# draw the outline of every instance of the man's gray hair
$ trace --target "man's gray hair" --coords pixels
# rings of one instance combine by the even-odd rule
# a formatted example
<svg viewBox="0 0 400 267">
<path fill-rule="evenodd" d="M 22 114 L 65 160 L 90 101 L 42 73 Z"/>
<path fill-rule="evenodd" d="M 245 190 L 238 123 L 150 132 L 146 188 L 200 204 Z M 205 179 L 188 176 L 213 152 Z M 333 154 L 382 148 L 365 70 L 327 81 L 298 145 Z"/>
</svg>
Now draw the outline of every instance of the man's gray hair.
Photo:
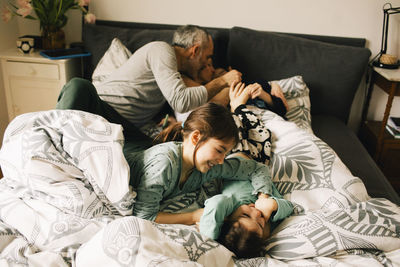
<svg viewBox="0 0 400 267">
<path fill-rule="evenodd" d="M 193 25 L 184 25 L 186 26 L 181 26 L 175 31 L 173 36 L 172 45 L 175 46 L 181 47 L 185 49 L 189 48 L 195 45 L 195 44 L 199 44 L 203 48 L 207 46 L 209 41 L 209 33 L 204 29 L 199 26 Z"/>
</svg>

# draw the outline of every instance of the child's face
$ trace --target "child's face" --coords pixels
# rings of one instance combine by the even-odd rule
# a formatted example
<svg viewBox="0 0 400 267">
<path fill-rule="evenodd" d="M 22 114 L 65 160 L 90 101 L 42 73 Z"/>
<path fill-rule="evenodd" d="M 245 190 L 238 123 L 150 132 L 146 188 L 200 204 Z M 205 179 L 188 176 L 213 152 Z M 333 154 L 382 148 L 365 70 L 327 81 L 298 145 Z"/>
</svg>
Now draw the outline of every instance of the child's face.
<svg viewBox="0 0 400 267">
<path fill-rule="evenodd" d="M 212 59 L 210 58 L 204 68 L 202 68 L 199 75 L 199 80 L 200 78 L 201 83 L 207 83 L 212 80 L 213 76 L 214 76 L 215 70 L 212 63 Z"/>
<path fill-rule="evenodd" d="M 238 208 L 229 216 L 230 220 L 237 221 L 240 225 L 246 229 L 251 232 L 255 232 L 264 239 L 268 238 L 270 235 L 270 225 L 268 221 L 266 221 L 261 212 L 257 209 L 256 209 L 254 204 L 250 204 L 246 205 L 242 205 Z"/>
<path fill-rule="evenodd" d="M 195 158 L 196 163 L 196 167 L 200 172 L 205 173 L 211 169 L 214 166 L 218 164 L 222 164 L 228 152 L 233 148 L 234 144 L 233 140 L 228 142 L 214 138 L 208 138 L 205 142 L 201 144 L 196 153 Z"/>
</svg>

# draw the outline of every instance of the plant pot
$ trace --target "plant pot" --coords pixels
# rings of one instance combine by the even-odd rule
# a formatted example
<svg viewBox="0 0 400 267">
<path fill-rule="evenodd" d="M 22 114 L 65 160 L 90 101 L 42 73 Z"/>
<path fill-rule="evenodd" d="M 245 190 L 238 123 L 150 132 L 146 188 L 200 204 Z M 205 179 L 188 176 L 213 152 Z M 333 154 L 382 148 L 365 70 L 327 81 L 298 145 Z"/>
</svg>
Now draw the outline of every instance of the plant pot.
<svg viewBox="0 0 400 267">
<path fill-rule="evenodd" d="M 57 28 L 53 26 L 43 26 L 42 29 L 42 47 L 44 50 L 48 50 L 65 48 L 66 43 L 65 40 L 65 35 L 64 31 L 60 28 Z"/>
</svg>

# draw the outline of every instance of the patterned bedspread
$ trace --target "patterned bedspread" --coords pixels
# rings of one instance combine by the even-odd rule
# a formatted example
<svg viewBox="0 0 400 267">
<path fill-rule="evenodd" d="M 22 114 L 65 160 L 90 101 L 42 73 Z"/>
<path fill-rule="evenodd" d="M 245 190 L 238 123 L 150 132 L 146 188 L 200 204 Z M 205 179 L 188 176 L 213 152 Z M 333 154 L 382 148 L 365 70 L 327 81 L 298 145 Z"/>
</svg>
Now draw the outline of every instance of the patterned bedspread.
<svg viewBox="0 0 400 267">
<path fill-rule="evenodd" d="M 273 155 L 270 163 L 273 179 L 281 193 L 295 204 L 295 212 L 275 229 L 268 243 L 265 257 L 250 259 L 235 259 L 232 253 L 219 244 L 200 235 L 194 227 L 158 224 L 130 216 L 136 193 L 129 189 L 129 169 L 122 153 L 123 139 L 121 126 L 106 122 L 102 117 L 83 112 L 57 110 L 25 114 L 18 117 L 8 126 L 0 153 L 0 162 L 4 177 L 0 182 L 0 266 L 218 266 L 400 266 L 400 207 L 385 199 L 374 199 L 369 197 L 361 180 L 353 176 L 329 146 L 310 132 L 302 129 L 292 122 L 285 121 L 271 112 L 253 109 L 273 133 Z M 165 210 L 178 210 L 194 208 L 201 204 L 203 193 L 208 191 L 204 190 L 182 196 L 165 205 Z"/>
</svg>

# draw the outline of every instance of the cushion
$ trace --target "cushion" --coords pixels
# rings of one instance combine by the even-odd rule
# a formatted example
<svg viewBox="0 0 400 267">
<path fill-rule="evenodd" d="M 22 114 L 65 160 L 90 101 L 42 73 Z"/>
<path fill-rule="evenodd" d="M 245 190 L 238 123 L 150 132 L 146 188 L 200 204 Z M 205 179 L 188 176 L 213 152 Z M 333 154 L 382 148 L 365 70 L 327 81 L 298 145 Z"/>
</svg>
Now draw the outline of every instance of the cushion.
<svg viewBox="0 0 400 267">
<path fill-rule="evenodd" d="M 127 61 L 132 54 L 122 43 L 118 38 L 114 38 L 112 41 L 110 46 L 103 56 L 100 60 L 95 69 L 92 76 L 92 81 L 95 86 L 100 83 L 104 80 L 116 69 L 117 69 Z"/>
<path fill-rule="evenodd" d="M 312 110 L 312 114 L 327 114 L 335 116 L 343 121 L 347 122 L 352 102 L 362 76 L 366 68 L 370 54 L 369 50 L 365 48 L 331 44 L 283 34 L 252 30 L 244 28 L 235 27 L 230 30 L 230 38 L 227 58 L 230 65 L 242 72 L 246 80 L 258 80 L 262 79 L 277 80 L 297 75 L 301 75 L 309 87 Z"/>
<path fill-rule="evenodd" d="M 83 35 L 84 37 L 85 49 L 91 53 L 92 55 L 85 64 L 85 70 L 84 77 L 90 79 L 91 74 L 101 58 L 105 53 L 113 39 L 117 38 L 133 53 L 140 47 L 149 42 L 158 40 L 163 41 L 170 42 L 173 34 L 173 30 L 149 30 L 134 28 L 115 27 L 111 26 L 85 25 Z"/>
<path fill-rule="evenodd" d="M 287 119 L 295 123 L 300 128 L 312 133 L 311 118 L 311 112 L 310 114 L 311 107 L 309 95 L 309 89 L 306 84 L 303 80 L 302 76 L 298 75 L 293 77 L 274 81 L 279 84 L 284 94 L 288 104 L 289 108 L 286 114 Z"/>
</svg>

